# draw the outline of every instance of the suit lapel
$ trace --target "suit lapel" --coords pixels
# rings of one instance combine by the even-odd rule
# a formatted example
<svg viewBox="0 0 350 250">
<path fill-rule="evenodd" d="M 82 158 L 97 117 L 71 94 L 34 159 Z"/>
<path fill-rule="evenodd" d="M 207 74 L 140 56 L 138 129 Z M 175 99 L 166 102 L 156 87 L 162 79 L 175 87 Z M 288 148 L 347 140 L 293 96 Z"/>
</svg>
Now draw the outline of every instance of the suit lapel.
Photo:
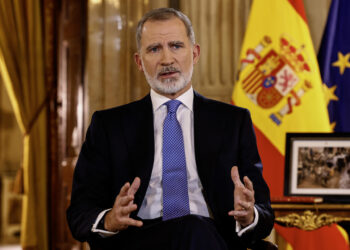
<svg viewBox="0 0 350 250">
<path fill-rule="evenodd" d="M 201 96 L 195 92 L 193 109 L 194 115 L 194 134 L 195 154 L 197 167 L 199 176 L 204 187 L 209 184 L 209 179 L 212 174 L 213 167 L 215 167 L 218 153 L 219 145 L 221 145 L 222 133 L 220 126 L 222 125 L 217 119 L 216 115 L 215 110 L 212 110 L 212 106 L 209 100 Z"/>
<path fill-rule="evenodd" d="M 203 101 L 202 97 L 197 94 L 199 93 L 194 92 L 194 101 L 193 105 L 194 119 L 194 134 L 195 156 L 197 165 L 201 166 L 203 161 L 204 149 L 203 145 L 207 145 L 208 142 L 206 137 L 204 136 L 208 130 L 206 126 L 204 126 L 205 122 L 208 118 L 207 115 L 202 107 L 203 107 Z"/>
<path fill-rule="evenodd" d="M 153 116 L 153 112 L 151 99 L 148 94 L 146 97 L 130 105 L 128 110 L 125 113 L 123 121 L 123 128 L 125 132 L 128 151 L 131 158 L 130 160 L 131 164 L 129 165 L 130 169 L 130 175 L 131 181 L 136 177 L 140 177 L 141 181 L 141 185 L 135 196 L 135 202 L 139 208 L 146 192 L 152 171 L 154 158 L 154 139 Z"/>
<path fill-rule="evenodd" d="M 216 191 L 218 187 L 223 185 L 221 176 L 222 172 L 220 166 L 220 156 L 224 141 L 226 130 L 225 125 L 226 127 L 225 116 L 219 112 L 221 112 L 216 102 L 205 98 L 195 92 L 193 109 L 194 115 L 194 134 L 195 154 L 198 173 L 200 179 L 203 187 L 203 194 L 214 216 L 218 206 L 215 201 L 218 194 Z"/>
</svg>

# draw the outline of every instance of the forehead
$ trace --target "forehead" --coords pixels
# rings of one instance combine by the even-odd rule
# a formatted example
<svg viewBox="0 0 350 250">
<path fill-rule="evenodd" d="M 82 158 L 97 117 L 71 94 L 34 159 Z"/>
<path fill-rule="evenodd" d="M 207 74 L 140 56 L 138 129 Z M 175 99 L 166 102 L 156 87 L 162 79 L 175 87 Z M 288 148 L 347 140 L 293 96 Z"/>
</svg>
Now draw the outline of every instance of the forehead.
<svg viewBox="0 0 350 250">
<path fill-rule="evenodd" d="M 178 18 L 175 17 L 167 20 L 152 20 L 146 21 L 142 29 L 141 44 L 144 45 L 151 43 L 158 43 L 164 41 L 172 40 L 176 40 L 185 41 L 187 37 L 187 33 L 186 28 L 183 22 Z"/>
</svg>

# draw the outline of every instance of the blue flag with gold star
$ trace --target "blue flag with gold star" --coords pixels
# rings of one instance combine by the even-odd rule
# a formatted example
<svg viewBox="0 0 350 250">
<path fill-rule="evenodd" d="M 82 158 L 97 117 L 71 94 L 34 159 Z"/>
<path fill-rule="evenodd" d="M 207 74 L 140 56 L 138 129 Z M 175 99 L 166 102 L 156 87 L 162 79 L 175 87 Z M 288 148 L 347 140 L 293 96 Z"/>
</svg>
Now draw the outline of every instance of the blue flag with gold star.
<svg viewBox="0 0 350 250">
<path fill-rule="evenodd" d="M 318 59 L 328 105 L 329 116 L 332 127 L 335 132 L 350 132 L 350 0 L 333 0 L 329 13 L 326 27 L 318 56 Z"/>
</svg>

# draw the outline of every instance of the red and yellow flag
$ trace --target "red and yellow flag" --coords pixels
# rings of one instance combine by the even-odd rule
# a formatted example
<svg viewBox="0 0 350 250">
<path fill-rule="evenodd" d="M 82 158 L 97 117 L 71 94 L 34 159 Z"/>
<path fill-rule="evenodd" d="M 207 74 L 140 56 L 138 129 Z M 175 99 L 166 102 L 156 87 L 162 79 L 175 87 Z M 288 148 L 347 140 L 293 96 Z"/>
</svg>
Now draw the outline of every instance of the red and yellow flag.
<svg viewBox="0 0 350 250">
<path fill-rule="evenodd" d="M 283 196 L 285 142 L 286 132 L 331 132 L 326 103 L 322 88 L 322 83 L 314 50 L 309 31 L 302 0 L 254 0 L 251 10 L 240 58 L 241 61 L 238 80 L 234 88 L 232 100 L 236 105 L 250 109 L 256 131 L 259 149 L 264 167 L 264 176 L 271 190 L 271 196 Z M 307 232 L 283 229 L 283 237 L 290 243 L 289 249 L 299 250 L 318 249 L 349 249 L 345 240 L 336 242 L 329 240 L 329 244 L 323 243 L 323 245 L 303 244 L 299 240 Z M 337 227 L 329 227 L 322 230 L 321 234 L 326 232 L 328 240 L 333 235 L 342 236 Z M 308 240 L 317 242 L 317 237 L 321 235 L 308 232 Z"/>
</svg>

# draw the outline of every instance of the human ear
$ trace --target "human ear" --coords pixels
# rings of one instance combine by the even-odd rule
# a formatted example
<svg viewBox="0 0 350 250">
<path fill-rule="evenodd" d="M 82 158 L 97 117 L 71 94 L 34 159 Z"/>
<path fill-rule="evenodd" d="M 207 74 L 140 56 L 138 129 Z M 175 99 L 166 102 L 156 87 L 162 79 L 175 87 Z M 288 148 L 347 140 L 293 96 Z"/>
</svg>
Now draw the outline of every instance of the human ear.
<svg viewBox="0 0 350 250">
<path fill-rule="evenodd" d="M 193 64 L 196 64 L 198 62 L 200 55 L 200 46 L 199 44 L 195 44 L 193 47 Z"/>
<path fill-rule="evenodd" d="M 137 52 L 135 54 L 134 52 L 134 57 L 135 63 L 136 63 L 139 70 L 142 71 L 143 71 L 142 63 L 140 54 Z"/>
</svg>

